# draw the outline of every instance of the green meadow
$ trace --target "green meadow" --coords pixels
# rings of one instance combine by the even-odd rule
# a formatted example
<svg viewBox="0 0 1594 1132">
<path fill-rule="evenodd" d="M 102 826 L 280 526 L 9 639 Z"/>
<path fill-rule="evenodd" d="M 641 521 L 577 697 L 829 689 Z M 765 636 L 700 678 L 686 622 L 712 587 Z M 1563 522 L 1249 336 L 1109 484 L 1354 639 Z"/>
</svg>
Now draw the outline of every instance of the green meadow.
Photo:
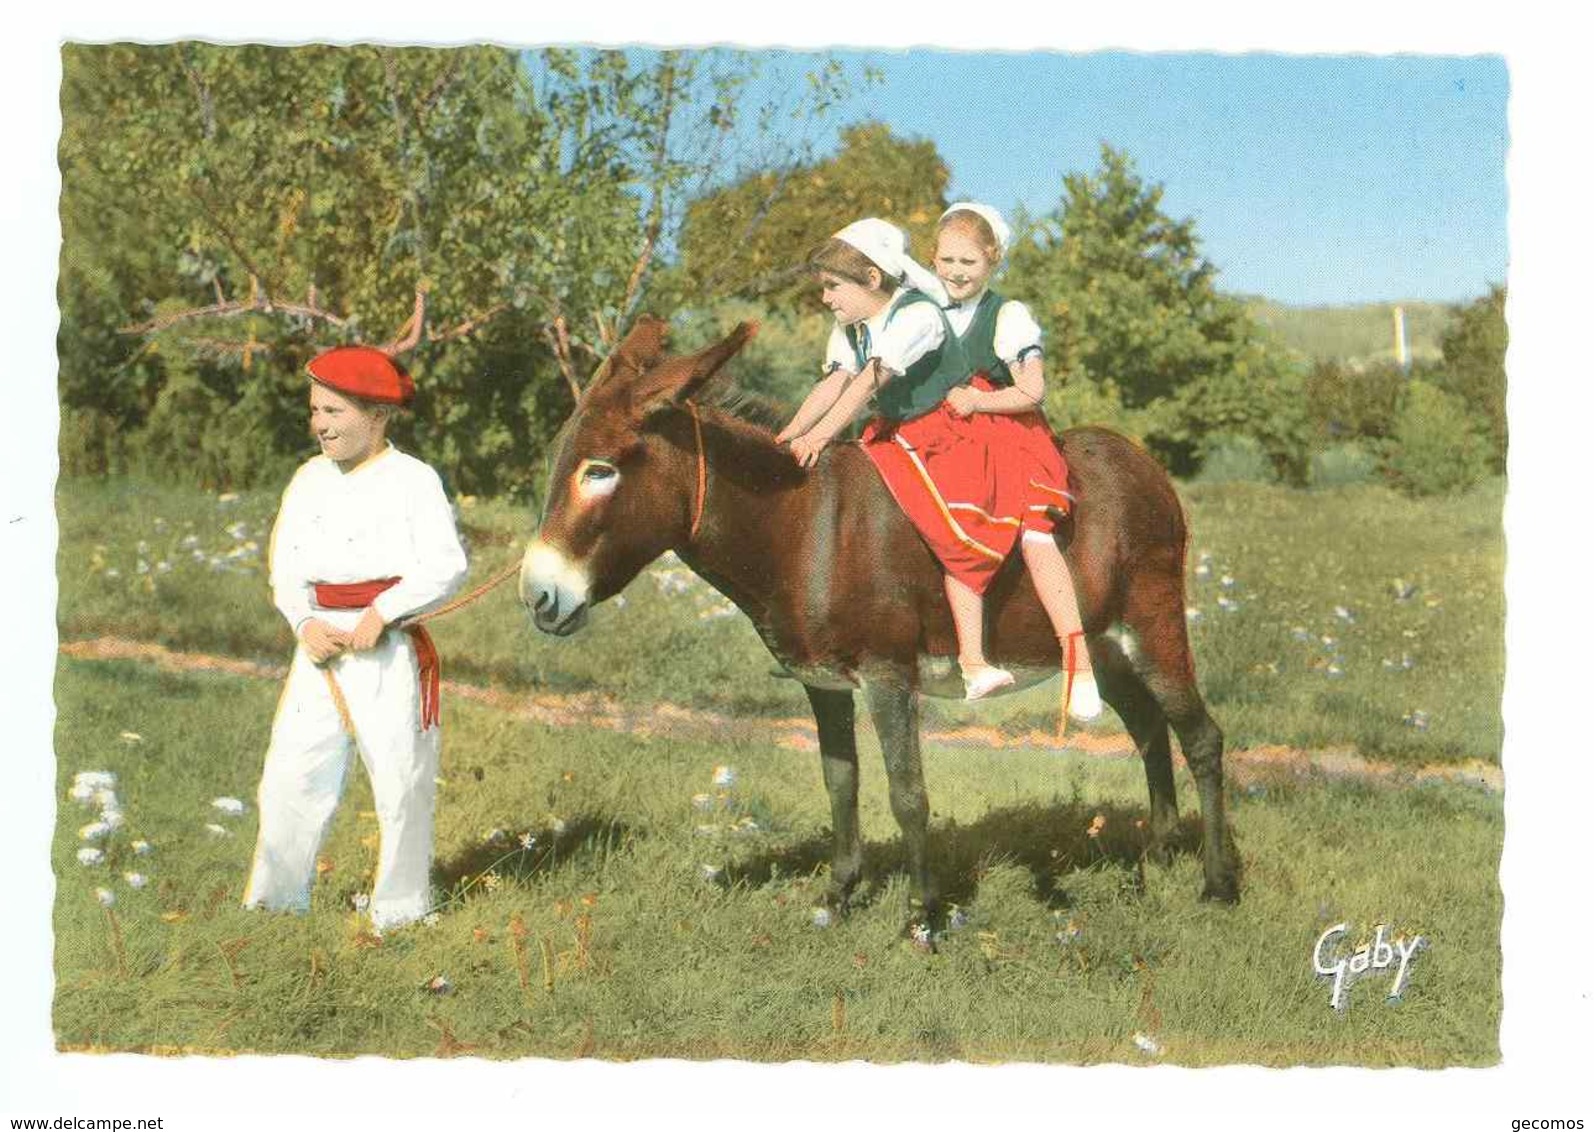
<svg viewBox="0 0 1594 1132">
<path fill-rule="evenodd" d="M 658 562 L 571 641 L 540 639 L 505 592 L 434 625 L 448 678 L 477 690 L 444 696 L 447 733 L 438 809 L 435 921 L 375 938 L 356 909 L 373 878 L 376 827 L 365 777 L 356 770 L 330 835 L 309 916 L 249 914 L 238 907 L 255 833 L 254 792 L 278 688 L 270 677 L 64 655 L 57 670 L 56 1033 L 63 1049 L 397 1056 L 820 1059 L 1406 1065 L 1481 1065 L 1499 1060 L 1502 799 L 1497 791 L 1408 773 L 1426 764 L 1498 763 L 1502 664 L 1500 485 L 1448 500 L 1415 502 L 1371 486 L 1312 494 L 1244 483 L 1183 488 L 1193 530 L 1188 603 L 1201 682 L 1234 748 L 1273 744 L 1362 755 L 1393 765 L 1385 775 L 1340 774 L 1254 759 L 1230 761 L 1229 809 L 1245 873 L 1237 908 L 1201 904 L 1197 805 L 1187 773 L 1178 772 L 1183 824 L 1171 865 L 1144 859 L 1145 783 L 1138 762 L 1088 742 L 1072 748 L 931 740 L 925 756 L 936 870 L 957 914 L 932 950 L 903 937 L 908 893 L 873 732 L 860 721 L 867 882 L 851 915 L 826 924 L 814 914 L 828 868 L 828 809 L 800 688 L 776 677 L 746 622 L 679 564 Z M 125 482 L 66 481 L 59 494 L 62 642 L 118 638 L 229 658 L 284 664 L 290 643 L 267 599 L 262 564 L 275 497 L 219 497 Z M 1393 971 L 1366 973 L 1337 1012 L 1311 960 L 1319 936 L 1344 922 L 1341 958 L 1383 926 L 1425 940 L 1398 1001 L 1388 1000 Z M 464 502 L 475 579 L 513 560 L 531 517 L 505 502 Z M 1055 726 L 1055 686 L 979 708 L 936 703 L 931 727 L 973 724 L 1014 735 Z M 113 772 L 122 827 L 84 839 L 98 804 L 69 797 L 79 772 Z M 215 798 L 241 799 L 241 815 L 214 808 Z"/>
</svg>

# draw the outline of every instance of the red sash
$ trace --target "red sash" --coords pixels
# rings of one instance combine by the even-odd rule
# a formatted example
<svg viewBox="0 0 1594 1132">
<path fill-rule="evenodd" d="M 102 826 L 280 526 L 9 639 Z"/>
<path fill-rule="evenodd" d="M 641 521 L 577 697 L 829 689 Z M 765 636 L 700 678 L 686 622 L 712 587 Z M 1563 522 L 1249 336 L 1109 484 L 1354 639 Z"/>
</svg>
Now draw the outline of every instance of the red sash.
<svg viewBox="0 0 1594 1132">
<path fill-rule="evenodd" d="M 412 625 L 405 628 L 415 648 L 418 666 L 422 731 L 438 725 L 440 720 L 440 658 L 433 641 L 423 625 Z M 377 596 L 402 580 L 398 577 L 343 584 L 314 583 L 315 601 L 321 607 L 327 609 L 362 609 L 370 606 Z"/>
</svg>

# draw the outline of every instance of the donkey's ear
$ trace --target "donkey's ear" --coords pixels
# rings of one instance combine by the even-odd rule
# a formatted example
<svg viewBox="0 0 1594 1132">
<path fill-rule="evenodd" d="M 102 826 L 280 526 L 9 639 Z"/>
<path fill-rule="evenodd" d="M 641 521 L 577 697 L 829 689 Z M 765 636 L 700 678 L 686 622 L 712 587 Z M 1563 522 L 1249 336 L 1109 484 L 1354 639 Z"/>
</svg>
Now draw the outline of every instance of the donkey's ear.
<svg viewBox="0 0 1594 1132">
<path fill-rule="evenodd" d="M 645 373 L 657 366 L 664 358 L 668 335 L 668 323 L 664 320 L 647 314 L 640 316 L 610 357 L 605 373 L 611 373 L 619 369 L 628 369 L 637 374 Z"/>
<path fill-rule="evenodd" d="M 633 403 L 637 417 L 644 418 L 671 404 L 678 403 L 695 395 L 718 370 L 747 344 L 757 332 L 757 322 L 742 322 L 725 339 L 693 355 L 669 359 L 646 375 L 635 391 Z"/>
</svg>

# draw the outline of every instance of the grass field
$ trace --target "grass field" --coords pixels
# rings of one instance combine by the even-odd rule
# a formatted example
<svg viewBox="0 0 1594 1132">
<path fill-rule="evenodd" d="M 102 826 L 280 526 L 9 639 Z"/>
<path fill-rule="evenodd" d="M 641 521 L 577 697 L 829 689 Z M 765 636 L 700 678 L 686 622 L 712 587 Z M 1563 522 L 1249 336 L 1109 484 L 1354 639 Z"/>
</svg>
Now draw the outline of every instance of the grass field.
<svg viewBox="0 0 1594 1132">
<path fill-rule="evenodd" d="M 310 916 L 253 915 L 238 908 L 254 837 L 253 797 L 278 686 L 270 677 L 63 656 L 57 675 L 56 1033 L 63 1048 L 411 1056 L 932 1060 L 1407 1065 L 1492 1064 L 1499 1056 L 1501 794 L 1418 772 L 1422 764 L 1498 763 L 1502 666 L 1500 484 L 1461 498 L 1417 503 L 1372 487 L 1311 494 L 1235 483 L 1182 489 L 1193 527 L 1188 613 L 1203 686 L 1234 747 L 1286 744 L 1325 752 L 1316 763 L 1251 756 L 1230 760 L 1230 811 L 1245 870 L 1238 908 L 1201 905 L 1194 790 L 1179 771 L 1184 823 L 1172 865 L 1143 862 L 1144 774 L 1100 735 L 1074 749 L 932 740 L 925 751 L 937 875 L 960 914 L 932 953 L 904 939 L 907 890 L 873 733 L 861 723 L 867 885 L 852 916 L 823 927 L 813 917 L 828 861 L 828 808 L 799 687 L 769 675 L 769 660 L 744 619 L 676 562 L 656 563 L 572 641 L 539 638 L 506 593 L 435 625 L 447 676 L 477 690 L 446 697 L 444 770 L 438 809 L 436 922 L 375 939 L 356 909 L 373 876 L 376 831 L 367 784 L 357 771 L 326 847 Z M 60 625 L 64 642 L 120 637 L 221 657 L 285 663 L 290 640 L 267 600 L 262 566 L 274 496 L 214 497 L 132 483 L 66 482 L 60 488 Z M 1344 921 L 1346 954 L 1379 925 L 1427 939 L 1401 1001 L 1387 1002 L 1388 972 L 1368 973 L 1339 1014 L 1311 966 L 1314 942 Z M 1055 687 L 982 706 L 932 705 L 930 728 L 974 723 L 1011 737 L 1054 726 Z M 477 578 L 513 560 L 529 517 L 499 502 L 462 507 Z M 97 805 L 70 799 L 77 774 L 113 772 L 122 825 L 92 830 Z M 1350 748 L 1394 767 L 1384 774 L 1322 772 Z M 235 817 L 211 806 L 224 796 L 246 803 Z M 720 766 L 734 768 L 734 786 L 712 784 Z M 587 692 L 608 714 L 582 718 Z M 564 712 L 530 710 L 568 693 Z"/>
<path fill-rule="evenodd" d="M 407 1056 L 827 1059 L 1409 1065 L 1489 1064 L 1498 1059 L 1501 800 L 1497 793 L 1443 783 L 1407 787 L 1260 771 L 1231 775 L 1231 813 L 1245 868 L 1245 899 L 1236 909 L 1199 904 L 1193 790 L 1181 773 L 1186 827 L 1171 867 L 1140 862 L 1145 783 L 1135 760 L 931 744 L 926 754 L 936 867 L 962 915 L 932 955 L 902 938 L 908 900 L 878 755 L 864 727 L 862 803 L 869 883 L 851 917 L 822 928 L 812 918 L 828 852 L 818 760 L 798 737 L 760 723 L 706 733 L 631 734 L 546 726 L 455 698 L 445 705 L 448 734 L 438 812 L 438 881 L 446 899 L 436 923 L 373 939 L 354 908 L 374 869 L 375 824 L 364 777 L 357 775 L 326 846 L 310 916 L 248 914 L 237 907 L 254 835 L 253 793 L 277 687 L 271 680 L 215 673 L 173 674 L 135 663 L 64 660 L 58 673 L 60 822 L 52 856 L 58 877 L 55 1029 L 63 1048 Z M 1370 972 L 1338 1014 L 1310 964 L 1315 939 L 1339 921 L 1363 938 L 1379 923 L 1428 938 L 1400 1002 L 1385 1002 L 1390 975 Z M 95 815 L 66 798 L 77 773 L 112 771 L 125 824 L 94 840 L 105 860 L 81 865 L 79 827 Z M 221 795 L 246 800 L 240 817 L 212 808 Z M 716 765 L 734 769 L 734 785 L 713 786 Z"/>
<path fill-rule="evenodd" d="M 1192 534 L 1188 599 L 1200 683 L 1232 743 L 1354 747 L 1366 755 L 1411 762 L 1499 759 L 1503 670 L 1502 485 L 1496 481 L 1464 497 L 1417 502 L 1373 486 L 1308 493 L 1268 485 L 1216 484 L 1183 488 Z M 277 498 L 265 492 L 229 499 L 123 481 L 68 481 L 60 491 L 60 632 L 66 641 L 112 634 L 189 650 L 284 662 L 292 643 L 266 592 L 262 562 Z M 681 565 L 661 562 L 643 574 L 620 600 L 598 608 L 586 633 L 562 642 L 534 634 L 507 589 L 433 626 L 448 676 L 502 687 L 563 693 L 595 690 L 635 704 L 667 703 L 776 717 L 807 713 L 798 685 L 769 677 L 770 659 L 746 620 Z M 476 578 L 484 578 L 516 556 L 532 521 L 522 509 L 486 501 L 462 508 Z M 975 722 L 1019 731 L 1055 727 L 1056 683 L 977 708 L 929 701 L 930 723 Z"/>
</svg>

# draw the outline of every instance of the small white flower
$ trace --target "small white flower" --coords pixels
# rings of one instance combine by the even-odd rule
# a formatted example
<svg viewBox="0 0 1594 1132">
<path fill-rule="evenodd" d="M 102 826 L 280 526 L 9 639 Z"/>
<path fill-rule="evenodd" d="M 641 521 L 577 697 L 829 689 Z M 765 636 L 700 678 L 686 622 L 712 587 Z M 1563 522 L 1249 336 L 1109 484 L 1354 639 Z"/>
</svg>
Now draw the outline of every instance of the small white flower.
<svg viewBox="0 0 1594 1132">
<path fill-rule="evenodd" d="M 120 809 L 119 802 L 115 790 L 107 788 L 100 788 L 94 792 L 92 799 L 93 803 L 104 809 Z"/>
<path fill-rule="evenodd" d="M 1185 612 L 1187 622 L 1193 624 L 1198 623 L 1204 619 L 1204 614 L 1198 607 L 1188 607 Z"/>
<path fill-rule="evenodd" d="M 1211 568 L 1208 562 L 1203 561 L 1194 569 L 1194 576 L 1199 579 L 1206 579 L 1210 577 L 1211 573 Z"/>
<path fill-rule="evenodd" d="M 550 828 L 555 835 L 561 835 L 566 832 L 567 826 L 566 822 L 561 818 L 556 816 L 551 819 Z"/>
<path fill-rule="evenodd" d="M 103 821 L 98 821 L 82 826 L 79 831 L 80 840 L 91 841 L 96 840 L 111 832 L 111 826 Z"/>
<path fill-rule="evenodd" d="M 520 834 L 519 843 L 522 849 L 528 851 L 534 848 L 537 843 L 537 838 L 528 832 Z"/>
<path fill-rule="evenodd" d="M 428 927 L 435 927 L 439 925 L 441 921 L 440 913 L 434 911 L 429 913 L 422 918 L 422 923 Z"/>
<path fill-rule="evenodd" d="M 830 909 L 823 907 L 817 907 L 812 910 L 811 919 L 812 925 L 817 928 L 822 929 L 831 927 L 833 923 L 833 915 Z"/>
<path fill-rule="evenodd" d="M 124 730 L 119 733 L 119 739 L 125 743 L 130 744 L 136 744 L 143 741 L 142 735 L 136 732 L 129 730 Z M 112 776 L 113 781 L 105 785 L 114 785 L 114 776 Z"/>
<path fill-rule="evenodd" d="M 507 839 L 508 835 L 505 830 L 496 827 L 492 829 L 484 832 L 482 836 L 484 842 L 490 844 L 505 840 Z"/>
<path fill-rule="evenodd" d="M 1334 613 L 1337 618 L 1348 623 L 1353 623 L 1355 619 L 1351 611 L 1343 606 L 1336 605 L 1334 608 Z"/>
<path fill-rule="evenodd" d="M 100 849 L 92 847 L 85 847 L 77 851 L 77 859 L 83 866 L 93 866 L 101 864 L 104 859 L 104 854 Z"/>
<path fill-rule="evenodd" d="M 368 908 L 370 901 L 369 895 L 364 893 L 357 893 L 352 898 L 352 906 L 358 912 L 363 912 Z"/>
<path fill-rule="evenodd" d="M 702 864 L 700 867 L 700 874 L 702 879 L 706 882 L 714 882 L 720 879 L 723 870 L 719 866 L 708 864 Z"/>
<path fill-rule="evenodd" d="M 93 790 L 114 788 L 117 780 L 116 776 L 113 772 L 105 771 L 81 771 L 74 776 L 74 786 L 84 785 Z M 131 733 L 122 733 L 124 738 Z"/>
<path fill-rule="evenodd" d="M 694 830 L 694 836 L 701 837 L 713 837 L 717 835 L 719 831 L 717 825 L 705 824 L 698 824 Z"/>
<path fill-rule="evenodd" d="M 1331 662 L 1324 670 L 1327 675 L 1331 677 L 1337 677 L 1343 675 L 1343 668 L 1336 662 Z"/>
<path fill-rule="evenodd" d="M 911 930 L 911 936 L 914 943 L 920 946 L 927 946 L 931 943 L 932 937 L 932 933 L 930 927 L 926 924 L 914 924 Z"/>
<path fill-rule="evenodd" d="M 1222 611 L 1231 613 L 1240 609 L 1240 603 L 1225 596 L 1220 596 L 1217 600 L 1217 604 Z"/>
<path fill-rule="evenodd" d="M 132 842 L 130 846 L 131 850 L 137 855 L 144 856 L 152 852 L 152 846 L 147 840 L 139 839 Z"/>
<path fill-rule="evenodd" d="M 239 816 L 245 812 L 246 806 L 242 801 L 232 797 L 222 796 L 212 800 L 211 806 L 229 816 Z"/>
<path fill-rule="evenodd" d="M 189 534 L 182 539 L 179 545 L 181 549 L 191 550 L 197 547 L 200 541 L 197 536 L 193 534 Z"/>
<path fill-rule="evenodd" d="M 227 837 L 231 836 L 231 831 L 220 825 L 213 823 L 207 823 L 205 827 L 213 836 L 220 837 Z"/>
<path fill-rule="evenodd" d="M 622 595 L 618 595 L 612 600 L 616 608 L 622 609 L 626 607 L 626 598 Z"/>
<path fill-rule="evenodd" d="M 1303 626 L 1296 626 L 1291 629 L 1291 636 L 1295 641 L 1305 642 L 1311 640 L 1311 633 Z"/>
<path fill-rule="evenodd" d="M 1324 635 L 1320 637 L 1321 644 L 1326 648 L 1333 648 L 1337 643 L 1337 639 L 1331 635 Z"/>
<path fill-rule="evenodd" d="M 1132 1041 L 1139 1050 L 1149 1056 L 1156 1056 L 1162 1052 L 1162 1046 L 1153 1037 L 1137 1031 L 1132 1037 Z"/>
<path fill-rule="evenodd" d="M 125 823 L 125 816 L 119 808 L 107 808 L 101 811 L 100 821 L 110 830 L 120 829 Z"/>
<path fill-rule="evenodd" d="M 136 562 L 136 573 L 140 575 L 148 574 L 150 570 L 149 564 L 141 558 Z"/>
<path fill-rule="evenodd" d="M 84 783 L 75 783 L 70 791 L 69 796 L 73 800 L 85 805 L 91 802 L 96 788 Z"/>
<path fill-rule="evenodd" d="M 1223 574 L 1220 579 L 1220 584 L 1224 589 L 1232 588 L 1236 583 L 1234 577 L 1228 574 Z"/>
<path fill-rule="evenodd" d="M 119 569 L 113 567 L 105 570 L 105 577 L 112 579 L 120 578 L 120 573 Z"/>
<path fill-rule="evenodd" d="M 156 565 L 156 572 L 162 574 L 170 572 L 173 568 L 170 562 L 166 560 L 159 560 Z"/>
<path fill-rule="evenodd" d="M 715 802 L 714 798 L 711 794 L 705 793 L 698 793 L 693 795 L 692 800 L 693 808 L 700 811 L 708 811 L 713 809 Z"/>
<path fill-rule="evenodd" d="M 148 882 L 148 878 L 143 874 L 135 872 L 128 872 L 124 874 L 124 880 L 132 889 L 140 889 L 145 888 Z"/>
<path fill-rule="evenodd" d="M 217 496 L 217 503 L 221 505 L 227 505 L 237 501 L 239 495 L 235 492 L 225 492 Z"/>
<path fill-rule="evenodd" d="M 115 901 L 115 895 L 111 890 L 104 888 L 97 888 L 95 892 L 96 897 L 99 903 L 108 908 L 114 905 Z"/>
<path fill-rule="evenodd" d="M 737 779 L 736 771 L 731 766 L 721 765 L 714 768 L 712 781 L 715 786 L 723 788 L 733 787 L 736 783 Z"/>
</svg>

